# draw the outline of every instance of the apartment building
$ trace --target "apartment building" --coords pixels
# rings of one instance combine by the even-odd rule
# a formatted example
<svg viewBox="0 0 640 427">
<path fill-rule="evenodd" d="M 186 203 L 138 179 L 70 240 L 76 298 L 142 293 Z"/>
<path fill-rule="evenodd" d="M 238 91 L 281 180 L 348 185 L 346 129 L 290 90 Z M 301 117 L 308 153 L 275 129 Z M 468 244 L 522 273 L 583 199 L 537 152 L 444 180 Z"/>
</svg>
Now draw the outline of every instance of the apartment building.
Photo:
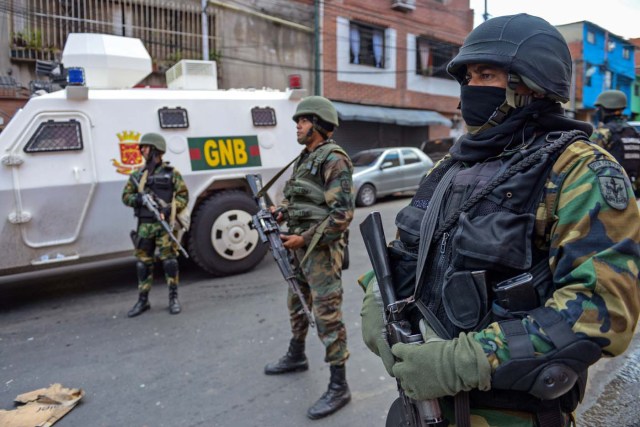
<svg viewBox="0 0 640 427">
<path fill-rule="evenodd" d="M 322 94 L 336 103 L 341 120 L 339 132 L 340 141 L 349 141 L 345 145 L 349 152 L 372 147 L 407 145 L 418 146 L 425 140 L 446 137 L 460 130 L 462 125 L 458 110 L 459 84 L 446 73 L 446 65 L 457 53 L 465 37 L 473 28 L 473 13 L 467 0 L 327 0 L 321 3 L 322 26 L 321 31 L 321 69 L 320 78 Z"/>
</svg>

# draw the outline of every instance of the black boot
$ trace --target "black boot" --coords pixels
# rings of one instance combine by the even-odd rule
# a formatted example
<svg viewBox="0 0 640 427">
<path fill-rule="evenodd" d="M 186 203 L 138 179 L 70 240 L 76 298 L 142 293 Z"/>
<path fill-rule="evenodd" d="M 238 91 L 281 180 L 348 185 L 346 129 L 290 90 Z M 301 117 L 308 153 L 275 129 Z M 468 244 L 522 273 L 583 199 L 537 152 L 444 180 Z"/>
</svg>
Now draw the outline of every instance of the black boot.
<svg viewBox="0 0 640 427">
<path fill-rule="evenodd" d="M 172 285 L 170 286 L 169 287 L 169 310 L 171 314 L 179 314 L 181 311 L 181 306 L 178 299 L 177 291 L 177 287 L 176 285 Z"/>
<path fill-rule="evenodd" d="M 264 367 L 265 374 L 270 375 L 282 374 L 289 372 L 303 371 L 308 370 L 308 361 L 305 354 L 305 342 L 291 339 L 288 351 L 285 355 L 276 362 L 268 364 Z"/>
<path fill-rule="evenodd" d="M 140 292 L 138 300 L 134 306 L 128 313 L 128 317 L 133 317 L 137 316 L 150 309 L 150 304 L 148 301 L 148 292 Z"/>
<path fill-rule="evenodd" d="M 314 405 L 308 410 L 307 415 L 309 419 L 318 419 L 329 415 L 344 407 L 351 399 L 351 394 L 346 379 L 346 372 L 345 365 L 330 365 L 330 381 L 328 389 Z"/>
</svg>

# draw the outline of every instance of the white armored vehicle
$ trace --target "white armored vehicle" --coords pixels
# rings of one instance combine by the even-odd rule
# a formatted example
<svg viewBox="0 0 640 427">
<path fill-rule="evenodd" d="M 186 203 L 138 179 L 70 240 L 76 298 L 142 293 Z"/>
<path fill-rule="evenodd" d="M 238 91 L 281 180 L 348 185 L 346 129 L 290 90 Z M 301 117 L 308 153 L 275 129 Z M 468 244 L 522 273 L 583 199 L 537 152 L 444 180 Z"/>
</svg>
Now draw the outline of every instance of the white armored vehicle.
<svg viewBox="0 0 640 427">
<path fill-rule="evenodd" d="M 260 173 L 266 183 L 301 150 L 295 139 L 295 124 L 291 119 L 301 95 L 301 90 L 217 90 L 215 63 L 202 61 L 182 61 L 167 72 L 168 88 L 130 88 L 151 72 L 151 59 L 139 39 L 91 34 L 71 34 L 62 56 L 64 67 L 83 67 L 86 85 L 69 85 L 63 90 L 34 97 L 14 116 L 0 136 L 0 275 L 132 255 L 129 233 L 137 224 L 132 210 L 121 203 L 121 193 L 129 174 L 143 163 L 138 147 L 139 138 L 146 132 L 161 133 L 168 143 L 164 158 L 181 172 L 190 191 L 189 211 L 191 215 L 191 227 L 182 237 L 182 242 L 197 265 L 216 276 L 245 272 L 255 266 L 267 251 L 256 231 L 250 228 L 251 216 L 258 209 L 245 180 L 246 173 Z M 272 200 L 278 199 L 283 185 L 279 182 L 267 193 Z"/>
</svg>

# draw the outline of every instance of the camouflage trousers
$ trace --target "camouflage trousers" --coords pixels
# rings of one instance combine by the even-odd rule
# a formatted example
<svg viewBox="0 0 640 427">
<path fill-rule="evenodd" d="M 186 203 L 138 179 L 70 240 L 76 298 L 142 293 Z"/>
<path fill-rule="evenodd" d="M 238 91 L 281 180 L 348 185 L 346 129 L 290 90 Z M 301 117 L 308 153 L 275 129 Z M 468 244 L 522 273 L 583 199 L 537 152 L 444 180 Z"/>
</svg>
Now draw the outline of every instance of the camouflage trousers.
<svg viewBox="0 0 640 427">
<path fill-rule="evenodd" d="M 143 223 L 139 224 L 137 231 L 139 243 L 135 249 L 134 254 L 139 261 L 144 265 L 144 268 L 138 268 L 138 288 L 139 292 L 149 292 L 152 286 L 155 255 L 156 249 L 158 250 L 158 257 L 166 266 L 165 260 L 177 260 L 178 255 L 178 251 L 175 244 L 171 240 L 159 222 Z M 176 261 L 175 266 L 175 272 L 164 270 L 165 279 L 168 286 L 177 285 L 179 281 L 179 276 Z"/>
<path fill-rule="evenodd" d="M 349 353 L 347 348 L 346 329 L 343 322 L 342 309 L 343 293 L 341 277 L 342 273 L 343 243 L 338 241 L 325 246 L 314 248 L 301 266 L 299 262 L 303 260 L 306 248 L 296 250 L 293 261 L 301 291 L 314 316 L 316 322 L 318 335 L 325 347 L 325 361 L 332 365 L 341 365 L 348 359 Z M 308 332 L 309 324 L 298 296 L 289 289 L 288 296 L 288 304 L 292 334 L 294 339 L 304 341 Z"/>
</svg>

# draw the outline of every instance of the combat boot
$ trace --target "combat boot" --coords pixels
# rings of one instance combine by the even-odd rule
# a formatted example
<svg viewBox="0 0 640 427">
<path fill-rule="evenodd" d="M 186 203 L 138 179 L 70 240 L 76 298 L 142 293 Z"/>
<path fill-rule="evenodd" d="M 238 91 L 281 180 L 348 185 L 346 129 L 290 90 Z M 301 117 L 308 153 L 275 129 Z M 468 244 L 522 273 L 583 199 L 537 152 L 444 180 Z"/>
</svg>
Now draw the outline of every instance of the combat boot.
<svg viewBox="0 0 640 427">
<path fill-rule="evenodd" d="M 169 288 L 169 310 L 171 314 L 179 314 L 181 311 L 181 306 L 178 299 L 177 290 L 177 286 L 175 285 L 170 285 Z"/>
<path fill-rule="evenodd" d="M 308 361 L 305 354 L 305 341 L 298 341 L 292 338 L 290 342 L 289 348 L 286 354 L 276 362 L 267 364 L 264 369 L 266 375 L 274 375 L 292 372 L 303 371 L 308 370 Z"/>
<path fill-rule="evenodd" d="M 346 381 L 346 370 L 345 365 L 330 365 L 330 381 L 328 389 L 312 407 L 308 409 L 307 416 L 311 419 L 319 419 L 329 415 L 337 411 L 350 402 L 351 398 L 350 390 Z"/>
<path fill-rule="evenodd" d="M 133 317 L 137 316 L 150 309 L 150 304 L 148 300 L 148 292 L 140 292 L 138 300 L 134 306 L 128 313 L 128 317 Z"/>
</svg>

